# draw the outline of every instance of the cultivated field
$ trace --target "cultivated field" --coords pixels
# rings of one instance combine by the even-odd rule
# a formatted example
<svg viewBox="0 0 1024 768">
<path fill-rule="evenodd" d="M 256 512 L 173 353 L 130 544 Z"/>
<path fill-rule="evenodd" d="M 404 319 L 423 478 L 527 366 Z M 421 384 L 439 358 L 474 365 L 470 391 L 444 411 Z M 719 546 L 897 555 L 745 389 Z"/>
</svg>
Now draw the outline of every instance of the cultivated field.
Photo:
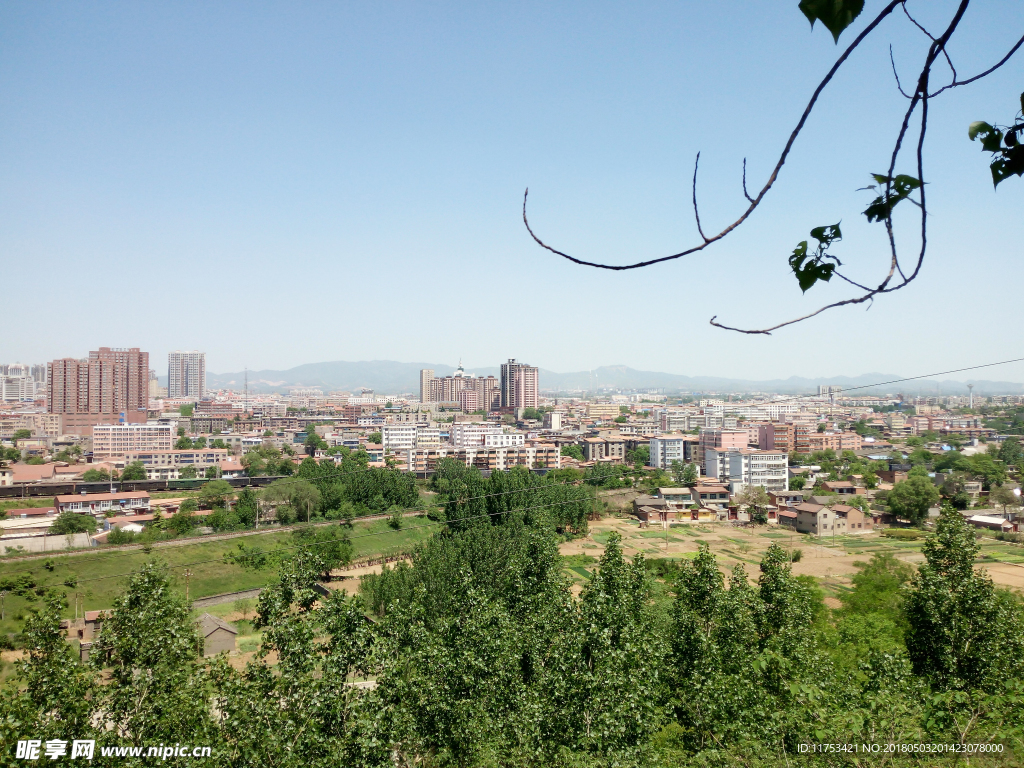
<svg viewBox="0 0 1024 768">
<path fill-rule="evenodd" d="M 850 576 L 857 571 L 856 562 L 869 560 L 873 552 L 891 552 L 899 559 L 915 565 L 925 560 L 920 549 L 924 539 L 908 541 L 886 538 L 877 533 L 818 538 L 779 529 L 776 525 L 755 527 L 734 526 L 726 523 L 677 523 L 667 530 L 658 526 L 642 529 L 635 520 L 627 517 L 606 517 L 590 524 L 590 536 L 563 544 L 560 549 L 563 555 L 600 557 L 611 530 L 622 534 L 625 554 L 631 557 L 640 551 L 648 558 L 689 558 L 696 553 L 700 543 L 706 543 L 717 557 L 722 570 L 729 571 L 738 563 L 742 563 L 750 576 L 756 578 L 760 561 L 770 544 L 777 543 L 788 551 L 801 550 L 801 559 L 793 564 L 794 574 L 816 576 L 828 596 L 830 605 L 837 606 L 836 596 L 850 587 Z M 996 584 L 1024 591 L 1024 546 L 983 537 L 977 565 L 987 569 Z M 587 557 L 574 557 L 569 575 L 582 583 L 594 566 L 583 562 Z"/>
</svg>

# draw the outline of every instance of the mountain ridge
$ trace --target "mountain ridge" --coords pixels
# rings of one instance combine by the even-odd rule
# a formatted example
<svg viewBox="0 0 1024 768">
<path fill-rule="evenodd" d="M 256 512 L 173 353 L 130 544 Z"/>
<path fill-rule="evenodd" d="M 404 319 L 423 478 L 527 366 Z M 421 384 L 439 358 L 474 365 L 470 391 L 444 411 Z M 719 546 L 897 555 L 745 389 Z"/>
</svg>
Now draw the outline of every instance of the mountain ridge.
<svg viewBox="0 0 1024 768">
<path fill-rule="evenodd" d="M 966 382 L 955 380 L 920 379 L 888 385 L 884 382 L 904 378 L 897 374 L 873 372 L 858 375 L 815 378 L 794 376 L 784 379 L 756 380 L 701 375 L 695 376 L 634 369 L 624 365 L 608 365 L 585 371 L 560 373 L 540 368 L 539 374 L 541 390 L 547 392 L 582 390 L 593 391 L 597 388 L 642 389 L 662 389 L 672 392 L 759 392 L 777 394 L 814 393 L 818 385 L 841 386 L 863 394 L 896 393 L 934 395 L 967 394 Z M 325 392 L 334 390 L 353 391 L 366 388 L 385 394 L 418 393 L 419 370 L 426 368 L 434 369 L 436 376 L 452 375 L 456 368 L 446 364 L 414 362 L 408 363 L 386 360 L 365 361 L 333 361 L 303 364 L 287 370 L 248 370 L 249 391 L 258 393 L 283 392 L 300 388 L 319 388 Z M 1024 383 L 971 379 L 976 395 L 1024 394 Z M 207 372 L 208 388 L 241 390 L 244 386 L 245 372 L 216 374 Z M 466 368 L 467 375 L 499 376 L 500 366 Z"/>
</svg>

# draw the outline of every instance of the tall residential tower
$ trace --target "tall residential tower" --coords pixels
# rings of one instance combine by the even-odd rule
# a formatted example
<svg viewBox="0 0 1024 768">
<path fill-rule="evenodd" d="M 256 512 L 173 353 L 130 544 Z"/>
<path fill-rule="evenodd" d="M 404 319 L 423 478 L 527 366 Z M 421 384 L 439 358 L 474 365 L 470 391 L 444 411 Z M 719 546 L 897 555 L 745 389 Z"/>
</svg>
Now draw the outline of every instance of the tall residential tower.
<svg viewBox="0 0 1024 768">
<path fill-rule="evenodd" d="M 501 408 L 537 408 L 539 399 L 539 381 L 538 368 L 518 363 L 516 359 L 509 359 L 507 363 L 501 365 L 500 388 Z"/>
<path fill-rule="evenodd" d="M 203 399 L 206 394 L 206 376 L 205 353 L 196 351 L 175 351 L 168 354 L 168 397 L 173 398 L 191 398 L 197 400 Z"/>
<path fill-rule="evenodd" d="M 47 379 L 48 409 L 51 414 L 62 414 L 64 434 L 90 435 L 92 426 L 97 424 L 144 423 L 147 419 L 149 354 L 138 349 L 101 348 L 89 353 L 88 359 L 62 358 L 48 364 Z"/>
</svg>

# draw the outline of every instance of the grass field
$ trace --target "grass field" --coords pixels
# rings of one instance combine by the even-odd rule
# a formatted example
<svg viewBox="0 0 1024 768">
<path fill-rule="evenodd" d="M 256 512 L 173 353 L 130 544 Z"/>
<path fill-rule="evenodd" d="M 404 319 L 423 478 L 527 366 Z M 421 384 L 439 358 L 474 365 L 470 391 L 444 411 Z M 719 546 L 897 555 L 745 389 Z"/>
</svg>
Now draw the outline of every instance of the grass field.
<svg viewBox="0 0 1024 768">
<path fill-rule="evenodd" d="M 255 588 L 270 583 L 276 576 L 274 570 L 252 571 L 224 561 L 225 554 L 236 551 L 241 541 L 248 547 L 258 546 L 264 550 L 294 546 L 295 540 L 291 532 L 272 532 L 239 539 L 205 541 L 200 538 L 184 546 L 156 547 L 148 556 L 142 550 L 97 552 L 68 557 L 56 554 L 48 559 L 0 562 L 0 579 L 27 574 L 39 588 L 57 586 L 67 593 L 70 606 L 65 614 L 73 617 L 75 593 L 80 595 L 85 610 L 96 610 L 109 607 L 126 586 L 127 575 L 152 559 L 170 566 L 173 586 L 185 592 L 184 568 L 190 569 L 189 595 L 194 598 Z M 356 522 L 350 532 L 354 559 L 399 553 L 428 538 L 438 526 L 424 518 L 407 518 L 401 531 L 392 530 L 386 520 Z M 3 618 L 0 622 L 0 633 L 19 633 L 31 607 L 39 603 L 14 594 L 7 594 L 4 599 Z M 78 578 L 78 586 L 74 588 L 63 587 L 63 582 L 72 577 Z"/>
</svg>

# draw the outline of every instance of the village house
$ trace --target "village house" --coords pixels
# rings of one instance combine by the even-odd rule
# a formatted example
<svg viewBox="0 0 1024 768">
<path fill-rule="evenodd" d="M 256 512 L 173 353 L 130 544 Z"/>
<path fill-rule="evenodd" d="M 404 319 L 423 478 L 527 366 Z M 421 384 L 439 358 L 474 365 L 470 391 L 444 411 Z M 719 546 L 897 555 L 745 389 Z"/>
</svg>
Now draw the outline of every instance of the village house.
<svg viewBox="0 0 1024 768">
<path fill-rule="evenodd" d="M 203 656 L 213 656 L 223 652 L 231 652 L 235 650 L 236 638 L 238 633 L 237 629 L 223 620 L 209 613 L 204 613 L 197 622 L 204 644 Z"/>
</svg>

